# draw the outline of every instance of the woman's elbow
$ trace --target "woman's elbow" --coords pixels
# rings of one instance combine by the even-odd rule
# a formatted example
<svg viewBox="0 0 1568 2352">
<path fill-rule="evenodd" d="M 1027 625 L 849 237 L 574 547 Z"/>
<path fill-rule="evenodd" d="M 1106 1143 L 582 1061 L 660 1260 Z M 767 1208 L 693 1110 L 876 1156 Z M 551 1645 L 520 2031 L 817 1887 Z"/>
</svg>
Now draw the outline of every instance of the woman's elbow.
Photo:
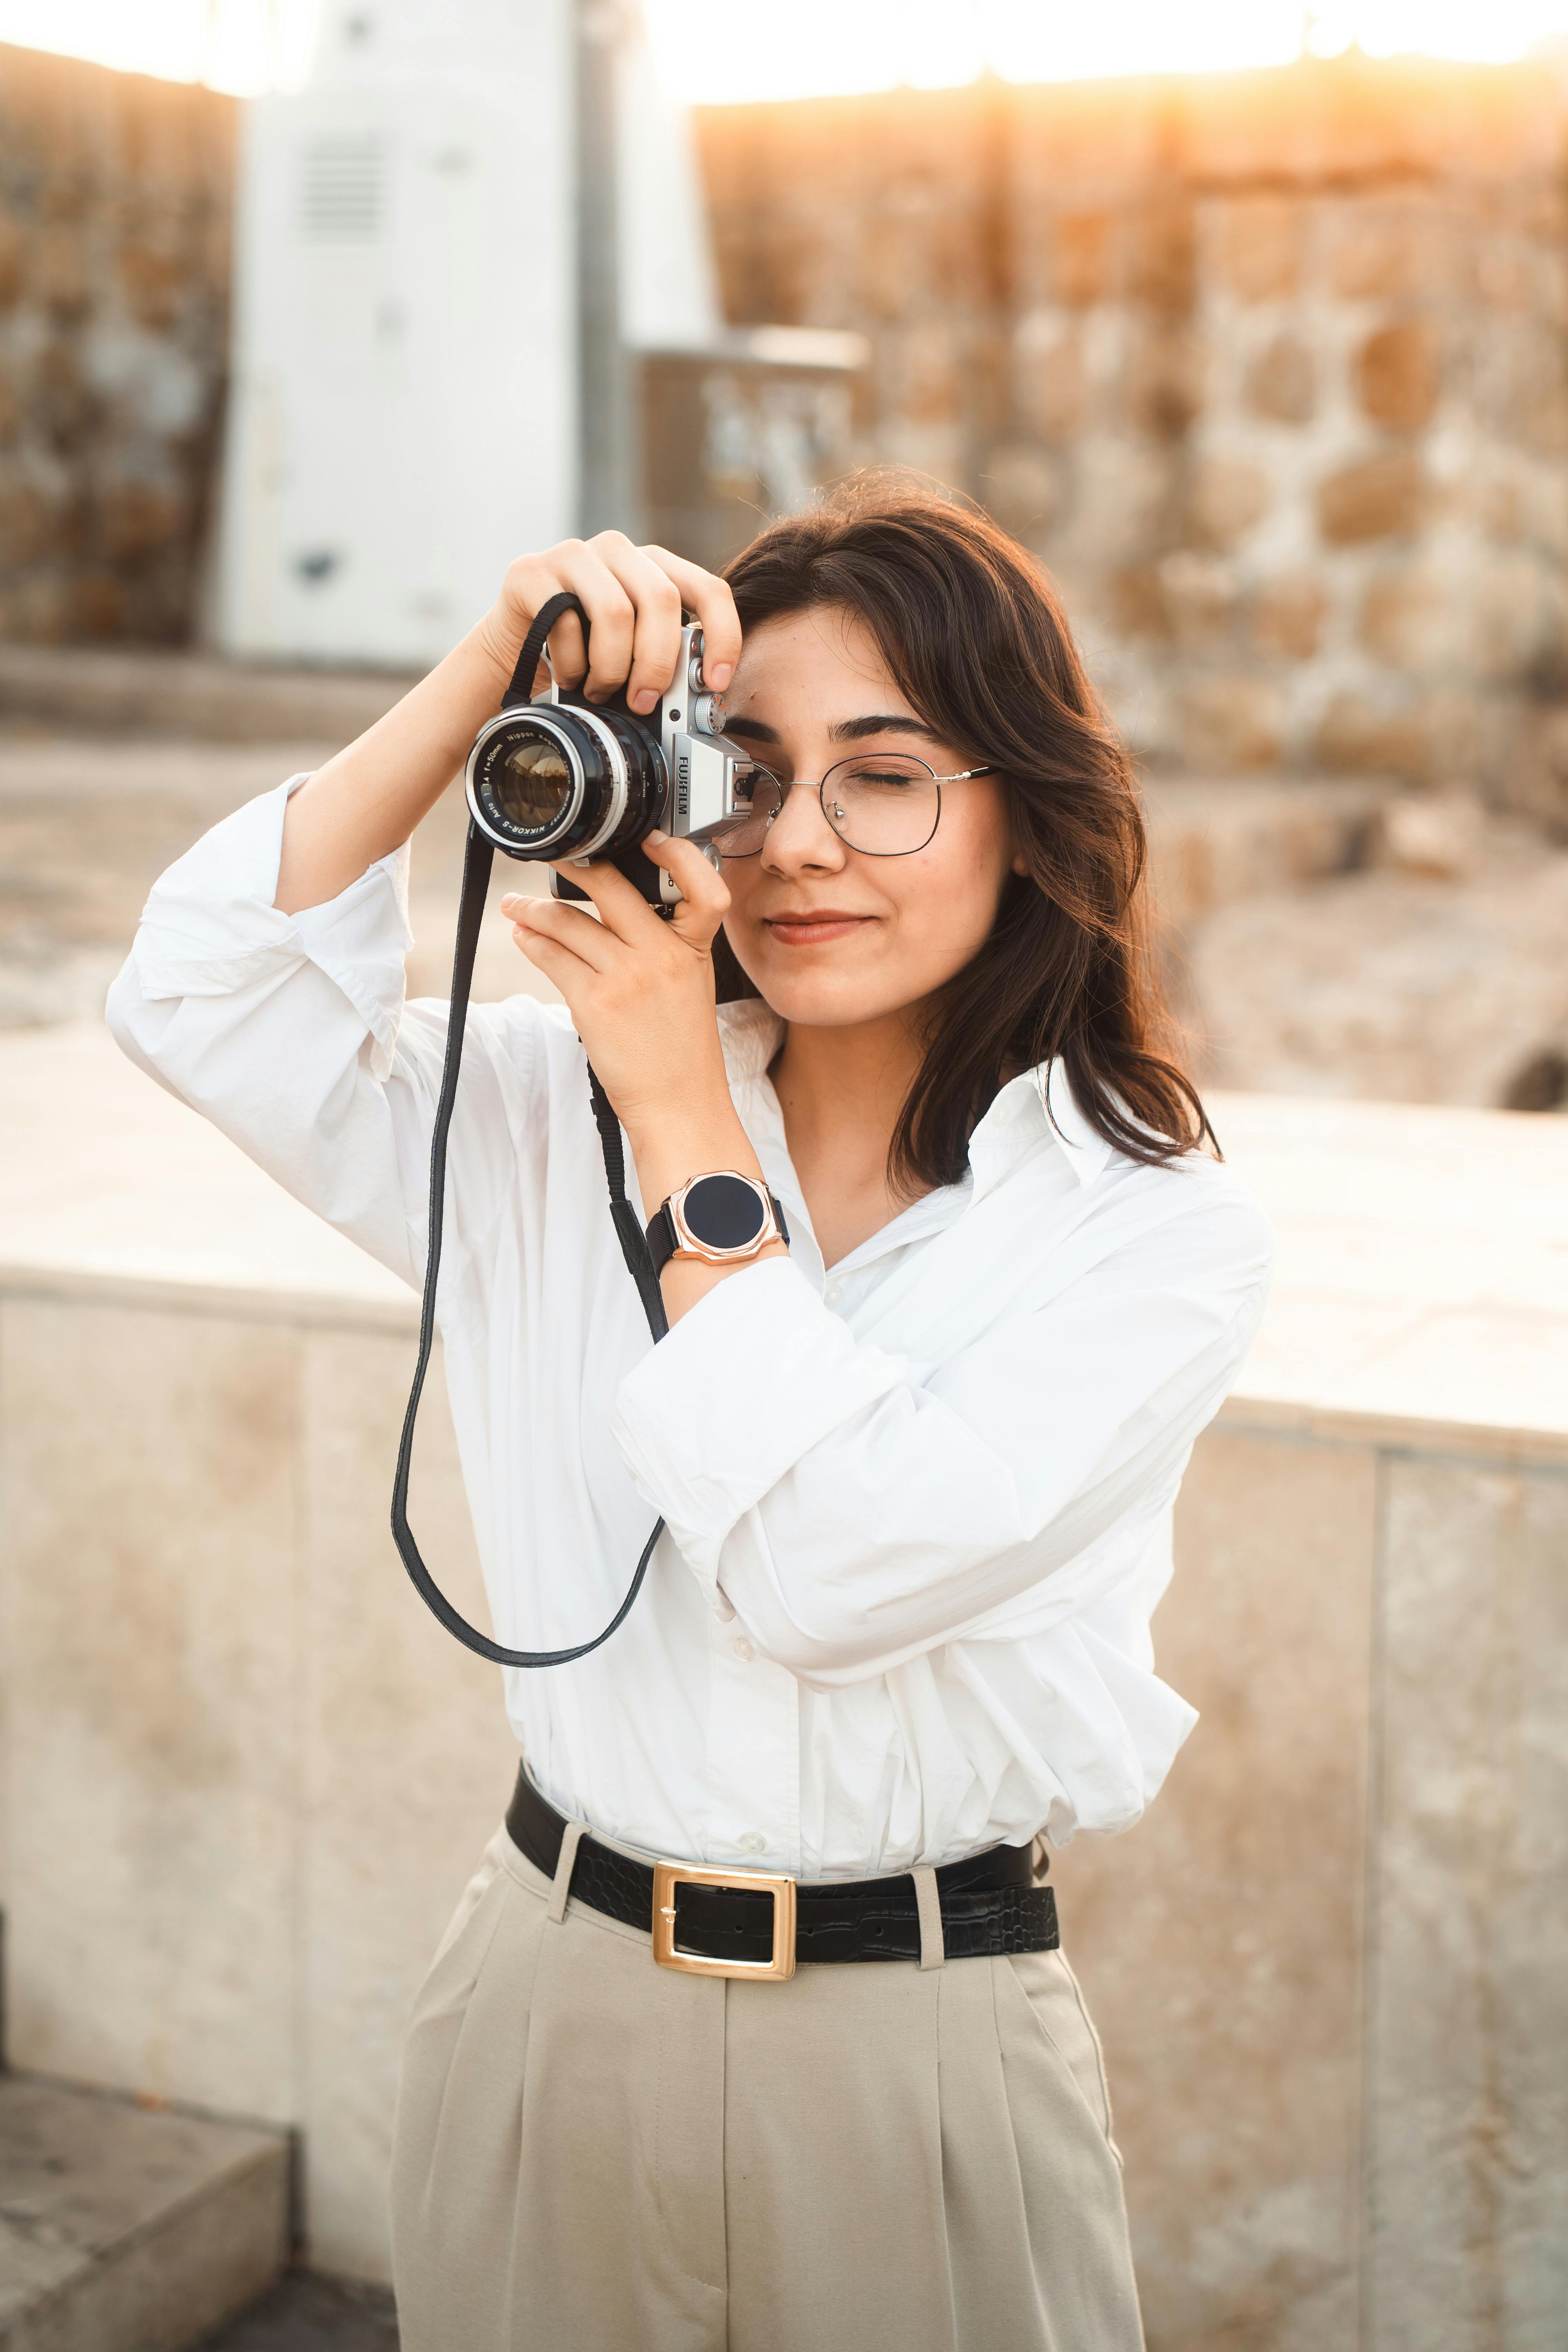
<svg viewBox="0 0 1568 2352">
<path fill-rule="evenodd" d="M 141 991 L 133 958 L 129 958 L 109 988 L 104 1009 L 105 1024 L 112 1039 L 128 1059 L 163 1086 L 170 1084 L 158 1064 L 158 1047 L 176 1008 L 176 1001 L 150 1003 Z"/>
</svg>

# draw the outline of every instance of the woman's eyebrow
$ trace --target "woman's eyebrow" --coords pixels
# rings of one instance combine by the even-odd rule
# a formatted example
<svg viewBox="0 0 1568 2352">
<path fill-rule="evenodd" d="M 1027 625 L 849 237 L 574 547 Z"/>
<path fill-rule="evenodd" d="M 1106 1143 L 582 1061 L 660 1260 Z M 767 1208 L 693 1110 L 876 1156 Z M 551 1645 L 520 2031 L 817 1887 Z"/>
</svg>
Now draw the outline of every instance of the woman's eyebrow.
<svg viewBox="0 0 1568 2352">
<path fill-rule="evenodd" d="M 837 741 L 858 741 L 888 732 L 919 735 L 933 741 L 939 740 L 932 730 L 915 717 L 900 714 L 873 714 L 833 723 L 828 730 L 829 739 Z"/>
<path fill-rule="evenodd" d="M 844 742 L 863 740 L 889 732 L 918 735 L 934 742 L 940 740 L 930 727 L 908 714 L 871 714 L 833 723 L 827 730 L 830 740 Z M 769 722 L 742 715 L 726 716 L 724 732 L 734 737 L 776 745 L 781 740 L 778 732 Z"/>
</svg>

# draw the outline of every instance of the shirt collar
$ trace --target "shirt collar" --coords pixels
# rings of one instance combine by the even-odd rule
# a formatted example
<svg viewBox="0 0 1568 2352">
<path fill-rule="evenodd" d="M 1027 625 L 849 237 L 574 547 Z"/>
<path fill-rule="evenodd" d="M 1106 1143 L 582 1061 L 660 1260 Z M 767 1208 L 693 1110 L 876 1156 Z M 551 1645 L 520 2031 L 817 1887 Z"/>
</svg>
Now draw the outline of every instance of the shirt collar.
<svg viewBox="0 0 1568 2352">
<path fill-rule="evenodd" d="M 1029 1075 L 1056 1141 L 1080 1186 L 1086 1187 L 1101 1176 L 1113 1156 L 1115 1147 L 1089 1123 L 1072 1089 L 1065 1064 L 1059 1057 L 1040 1066 Z"/>
<path fill-rule="evenodd" d="M 1085 1189 L 1098 1180 L 1110 1159 L 1112 1148 L 1091 1126 L 1076 1100 L 1064 1065 L 1058 1057 L 1016 1076 L 1001 1088 L 970 1138 L 969 1155 L 976 1199 L 984 1196 L 1014 1170 L 1024 1157 L 1043 1143 L 1054 1147 L 1074 1181 Z"/>
</svg>

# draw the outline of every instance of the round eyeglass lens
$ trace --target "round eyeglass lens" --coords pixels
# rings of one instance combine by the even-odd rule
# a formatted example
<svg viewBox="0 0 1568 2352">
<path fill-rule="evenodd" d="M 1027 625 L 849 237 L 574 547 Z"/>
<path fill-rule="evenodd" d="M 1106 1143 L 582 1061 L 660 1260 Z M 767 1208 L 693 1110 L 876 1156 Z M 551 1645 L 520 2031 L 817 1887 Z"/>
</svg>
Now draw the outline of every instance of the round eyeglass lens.
<svg viewBox="0 0 1568 2352">
<path fill-rule="evenodd" d="M 821 785 L 821 803 L 829 823 L 847 845 L 868 855 L 906 855 L 925 846 L 936 830 L 940 811 L 940 788 L 933 771 L 924 762 L 909 755 L 872 751 L 830 768 Z"/>
</svg>

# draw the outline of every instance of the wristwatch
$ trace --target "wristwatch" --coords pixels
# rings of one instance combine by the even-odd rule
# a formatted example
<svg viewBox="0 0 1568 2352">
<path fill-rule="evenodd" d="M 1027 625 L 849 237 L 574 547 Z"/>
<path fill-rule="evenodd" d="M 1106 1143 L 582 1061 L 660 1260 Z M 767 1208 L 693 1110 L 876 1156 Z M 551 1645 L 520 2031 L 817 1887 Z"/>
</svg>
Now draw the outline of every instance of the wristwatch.
<svg viewBox="0 0 1568 2352">
<path fill-rule="evenodd" d="M 787 1243 L 789 1238 L 782 1207 L 763 1182 L 731 1171 L 698 1175 L 667 1199 L 645 1229 L 656 1275 L 673 1258 L 700 1260 L 718 1266 L 752 1260 L 772 1240 Z"/>
</svg>

